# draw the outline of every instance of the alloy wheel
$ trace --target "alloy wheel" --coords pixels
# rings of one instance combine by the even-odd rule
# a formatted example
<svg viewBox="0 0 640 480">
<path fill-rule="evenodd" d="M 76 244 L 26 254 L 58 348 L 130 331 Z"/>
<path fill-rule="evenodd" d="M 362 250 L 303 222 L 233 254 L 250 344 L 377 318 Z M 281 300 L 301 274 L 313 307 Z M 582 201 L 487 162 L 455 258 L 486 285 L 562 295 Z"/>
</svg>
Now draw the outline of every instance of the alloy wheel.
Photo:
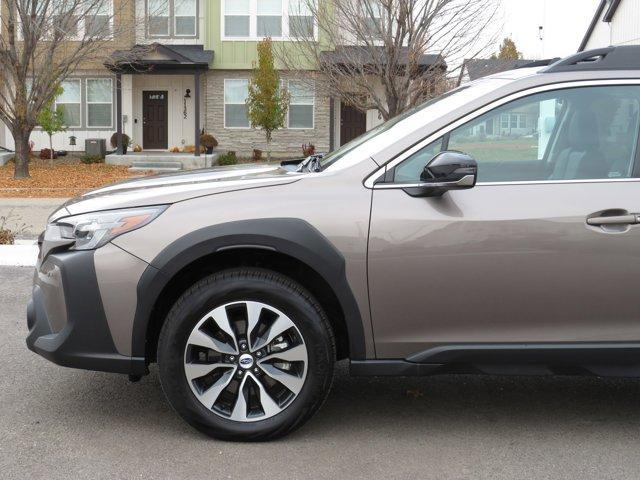
<svg viewBox="0 0 640 480">
<path fill-rule="evenodd" d="M 249 301 L 239 301 L 217 307 L 200 319 L 188 337 L 184 355 L 184 372 L 192 392 L 205 407 L 221 417 L 238 422 L 249 422 L 263 420 L 274 416 L 288 407 L 301 391 L 307 374 L 308 360 L 307 349 L 301 333 L 289 317 L 274 307 L 261 302 Z"/>
</svg>

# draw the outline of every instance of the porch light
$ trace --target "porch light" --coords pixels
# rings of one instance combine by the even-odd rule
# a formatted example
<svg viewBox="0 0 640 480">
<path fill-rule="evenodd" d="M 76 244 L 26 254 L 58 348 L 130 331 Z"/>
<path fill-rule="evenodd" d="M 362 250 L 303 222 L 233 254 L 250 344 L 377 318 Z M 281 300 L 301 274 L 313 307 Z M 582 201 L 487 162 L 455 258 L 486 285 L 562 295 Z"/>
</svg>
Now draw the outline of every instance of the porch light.
<svg viewBox="0 0 640 480">
<path fill-rule="evenodd" d="M 76 146 L 76 143 L 77 137 L 72 135 L 72 136 L 69 137 L 69 145 L 72 146 Z"/>
<path fill-rule="evenodd" d="M 186 89 L 186 94 L 184 96 L 185 100 L 187 98 L 191 98 L 191 94 L 190 96 L 191 91 L 190 89 Z"/>
</svg>

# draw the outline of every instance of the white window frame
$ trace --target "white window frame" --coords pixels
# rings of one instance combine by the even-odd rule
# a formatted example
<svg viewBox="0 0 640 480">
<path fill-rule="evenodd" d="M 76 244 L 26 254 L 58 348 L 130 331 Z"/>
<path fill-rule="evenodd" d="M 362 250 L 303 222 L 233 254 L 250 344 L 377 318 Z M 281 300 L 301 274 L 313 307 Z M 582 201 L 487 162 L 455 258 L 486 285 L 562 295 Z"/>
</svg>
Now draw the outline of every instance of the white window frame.
<svg viewBox="0 0 640 480">
<path fill-rule="evenodd" d="M 372 24 L 377 21 L 381 26 L 382 22 L 382 15 L 381 6 L 379 2 L 375 2 L 371 0 L 370 3 L 372 7 L 372 10 L 377 10 L 378 16 L 368 16 L 366 10 L 363 10 L 364 20 L 373 22 Z M 374 42 L 378 42 L 382 40 L 381 38 L 376 38 L 373 31 L 369 32 L 370 36 Z M 379 7 L 375 8 L 375 3 L 377 3 Z"/>
<path fill-rule="evenodd" d="M 246 105 L 246 103 L 226 103 L 226 91 L 228 82 L 239 81 L 243 81 L 247 83 L 247 90 L 251 81 L 247 78 L 228 78 L 224 79 L 223 86 L 223 128 L 230 130 L 251 130 L 251 123 L 248 117 L 248 106 L 247 109 L 247 114 L 248 126 L 244 127 L 232 126 L 227 126 L 226 111 L 226 105 Z"/>
<path fill-rule="evenodd" d="M 290 30 L 290 15 L 291 17 L 290 6 L 293 0 L 283 0 L 286 4 L 286 16 L 284 20 L 284 23 L 286 27 L 287 37 L 289 40 L 294 41 L 300 39 L 306 39 L 306 37 L 302 37 L 293 35 Z M 314 20 L 313 15 L 310 15 L 313 23 L 313 31 L 312 38 L 317 39 L 317 22 Z M 304 2 L 307 0 L 299 0 Z"/>
<path fill-rule="evenodd" d="M 311 87 L 311 84 L 304 81 L 288 80 L 287 83 L 287 88 L 289 92 L 291 91 L 290 86 L 291 83 L 300 83 L 304 84 L 309 87 L 312 92 L 312 104 L 298 104 L 296 105 L 312 106 L 312 123 L 311 127 L 290 127 L 290 115 L 291 99 L 289 99 L 289 105 L 287 111 L 287 129 L 292 130 L 311 130 L 315 129 L 316 98 L 316 94 L 315 81 Z"/>
<path fill-rule="evenodd" d="M 257 0 L 249 0 L 249 36 L 227 36 L 225 30 L 226 4 L 226 0 L 220 0 L 221 8 L 220 23 L 221 41 L 260 41 L 265 38 L 257 35 Z M 278 41 L 295 41 L 299 38 L 290 36 L 289 27 L 289 0 L 282 0 L 282 9 L 281 13 L 282 29 L 282 35 L 277 37 L 273 36 L 272 39 Z M 314 32 L 313 38 L 318 41 L 318 29 L 317 22 L 314 20 L 313 28 Z"/>
<path fill-rule="evenodd" d="M 101 129 L 110 130 L 114 128 L 113 122 L 114 112 L 114 85 L 113 78 L 109 77 L 89 77 L 85 79 L 85 107 L 86 129 Z M 88 86 L 90 81 L 94 81 L 99 79 L 100 81 L 109 80 L 110 86 L 111 102 L 89 102 L 89 90 Z M 90 119 L 89 112 L 89 105 L 93 104 L 100 105 L 111 105 L 110 126 L 93 126 L 89 124 Z"/>
<path fill-rule="evenodd" d="M 193 34 L 176 34 L 176 21 L 178 17 L 190 18 L 190 16 L 180 15 L 176 15 L 176 5 L 175 0 L 166 0 L 168 5 L 167 34 L 151 34 L 149 30 L 150 24 L 150 10 L 149 5 L 152 0 L 144 0 L 145 30 L 145 36 L 150 39 L 157 38 L 166 38 L 193 39 L 199 37 L 199 32 L 200 12 L 201 8 L 200 4 L 200 0 L 195 0 L 195 4 L 194 25 L 195 29 Z"/>
<path fill-rule="evenodd" d="M 110 31 L 109 40 L 114 40 L 114 0 L 108 0 L 109 8 L 107 14 L 109 18 L 109 23 Z M 82 18 L 82 29 L 83 37 L 89 38 L 87 31 L 87 24 L 86 20 L 89 16 L 85 14 Z"/>
<path fill-rule="evenodd" d="M 62 102 L 61 105 L 79 105 L 79 125 L 63 125 L 69 129 L 82 129 L 83 125 L 83 110 L 82 106 L 83 96 L 83 85 L 82 78 L 75 78 L 67 78 L 62 82 L 76 82 L 80 85 L 79 91 L 80 97 L 78 102 Z M 59 104 L 56 97 L 54 104 L 56 110 Z"/>
<path fill-rule="evenodd" d="M 288 6 L 288 0 L 280 0 L 280 36 L 273 36 L 270 38 L 276 39 L 280 39 L 284 38 L 284 29 L 285 31 L 284 22 L 284 7 L 286 3 Z M 258 13 L 258 3 L 262 0 L 255 0 L 256 7 L 255 28 L 256 36 L 258 36 L 257 30 L 258 26 L 258 20 L 262 17 L 273 17 L 278 15 L 267 15 Z M 251 20 L 250 25 L 251 27 Z"/>
<path fill-rule="evenodd" d="M 145 0 L 145 32 L 147 38 L 167 38 L 171 37 L 172 22 L 171 21 L 171 12 L 172 4 L 171 0 L 166 0 L 167 4 L 167 15 L 168 13 L 167 22 L 167 34 L 150 34 L 150 23 L 151 13 L 149 5 L 152 0 Z"/>
<path fill-rule="evenodd" d="M 196 38 L 198 35 L 199 8 L 199 0 L 193 0 L 195 9 L 194 16 L 193 14 L 194 22 L 194 34 L 177 34 L 177 18 L 191 18 L 191 15 L 177 15 L 175 5 L 175 0 L 171 0 L 172 6 L 173 8 L 170 9 L 170 13 L 173 17 L 173 29 L 172 36 L 176 38 Z"/>
</svg>

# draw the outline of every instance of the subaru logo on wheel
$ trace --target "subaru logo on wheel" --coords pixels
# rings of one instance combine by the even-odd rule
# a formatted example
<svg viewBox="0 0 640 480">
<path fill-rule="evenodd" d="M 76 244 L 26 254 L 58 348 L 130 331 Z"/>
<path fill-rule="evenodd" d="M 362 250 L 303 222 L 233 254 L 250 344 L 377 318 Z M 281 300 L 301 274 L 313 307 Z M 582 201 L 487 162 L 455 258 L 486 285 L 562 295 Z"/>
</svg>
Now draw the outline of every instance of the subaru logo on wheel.
<svg viewBox="0 0 640 480">
<path fill-rule="evenodd" d="M 248 354 L 242 354 L 239 359 L 239 363 L 242 368 L 247 369 L 251 367 L 253 365 L 254 361 L 252 356 Z"/>
</svg>

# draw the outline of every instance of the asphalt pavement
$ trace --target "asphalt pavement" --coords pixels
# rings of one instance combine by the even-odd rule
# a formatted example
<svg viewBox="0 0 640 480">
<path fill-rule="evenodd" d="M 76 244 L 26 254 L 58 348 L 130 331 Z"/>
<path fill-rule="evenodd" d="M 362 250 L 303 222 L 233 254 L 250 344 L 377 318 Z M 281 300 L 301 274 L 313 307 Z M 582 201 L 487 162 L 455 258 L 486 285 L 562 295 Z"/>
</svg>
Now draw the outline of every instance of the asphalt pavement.
<svg viewBox="0 0 640 480">
<path fill-rule="evenodd" d="M 25 306 L 29 295 L 32 269 L 0 266 L 0 479 L 244 479 L 515 479 L 640 479 L 640 380 L 573 377 L 534 377 L 450 376 L 388 379 L 352 378 L 346 374 L 346 365 L 340 365 L 328 402 L 306 426 L 281 441 L 256 444 L 228 443 L 209 439 L 185 424 L 169 407 L 160 388 L 156 367 L 136 385 L 123 376 L 67 369 L 53 365 L 27 350 L 24 341 L 26 335 Z"/>
</svg>

